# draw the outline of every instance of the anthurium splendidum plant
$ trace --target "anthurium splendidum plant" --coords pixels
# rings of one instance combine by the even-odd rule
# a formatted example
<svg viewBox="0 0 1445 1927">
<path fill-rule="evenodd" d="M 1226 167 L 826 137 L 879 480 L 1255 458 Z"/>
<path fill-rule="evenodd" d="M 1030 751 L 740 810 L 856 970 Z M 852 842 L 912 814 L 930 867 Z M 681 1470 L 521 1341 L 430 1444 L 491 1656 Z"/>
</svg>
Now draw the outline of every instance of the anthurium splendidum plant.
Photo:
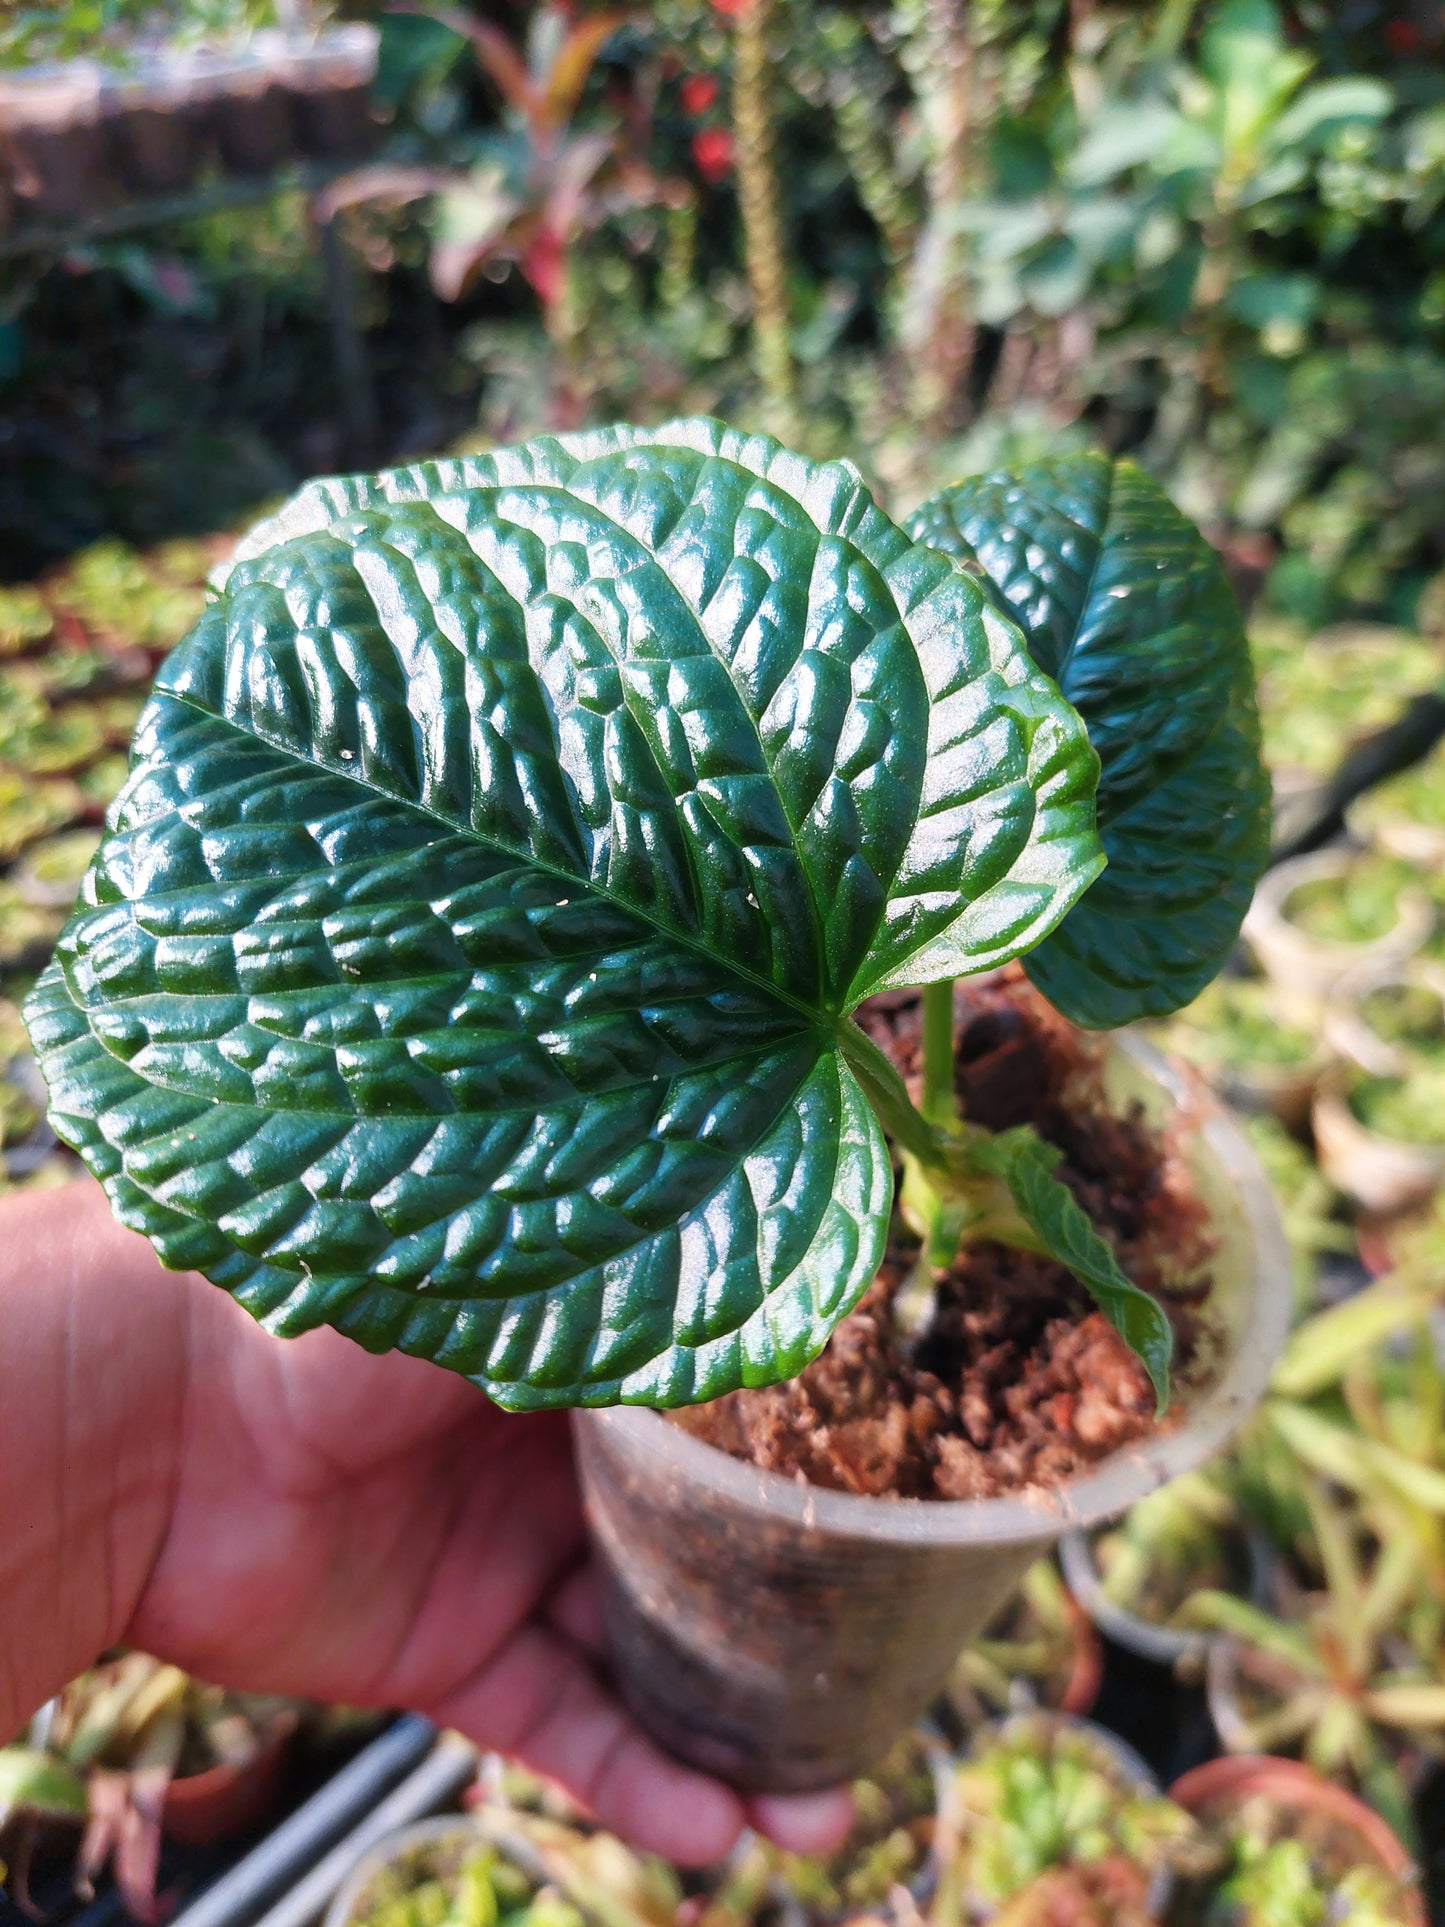
<svg viewBox="0 0 1445 1927">
<path fill-rule="evenodd" d="M 875 1276 L 891 1221 L 895 1151 L 915 1176 L 933 1252 L 981 1234 L 1055 1252 L 1079 1274 L 1166 1393 L 1170 1327 L 1159 1305 L 1125 1278 L 1030 1130 L 989 1135 L 952 1107 L 951 983 L 1017 958 L 1065 1015 L 1096 1028 L 1177 1008 L 1220 968 L 1264 859 L 1267 797 L 1239 613 L 1211 550 L 1139 469 L 1092 454 L 957 485 L 898 527 L 848 464 L 814 465 L 765 438 L 695 419 L 655 429 L 614 428 L 310 486 L 250 534 L 197 625 L 162 667 L 80 904 L 27 1008 L 58 1128 L 168 1265 L 197 1268 L 280 1335 L 330 1323 L 372 1350 L 399 1348 L 471 1376 L 505 1407 L 691 1402 L 796 1374 Z M 870 994 L 903 985 L 924 990 L 928 1082 L 920 1107 L 852 1016 Z"/>
</svg>

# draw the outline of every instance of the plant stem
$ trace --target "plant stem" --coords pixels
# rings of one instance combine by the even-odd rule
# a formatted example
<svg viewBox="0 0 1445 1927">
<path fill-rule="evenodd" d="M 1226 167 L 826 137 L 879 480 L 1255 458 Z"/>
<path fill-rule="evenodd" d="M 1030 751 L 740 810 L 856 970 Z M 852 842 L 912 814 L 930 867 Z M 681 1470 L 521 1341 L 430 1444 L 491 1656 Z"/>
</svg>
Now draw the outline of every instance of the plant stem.
<svg viewBox="0 0 1445 1927">
<path fill-rule="evenodd" d="M 738 189 L 743 224 L 747 273 L 752 298 L 754 342 L 759 375 L 774 419 L 772 426 L 783 439 L 789 439 L 794 429 L 795 401 L 784 253 L 779 216 L 779 192 L 774 162 L 768 95 L 769 56 L 768 35 L 771 0 L 750 0 L 737 17 L 733 104 Z"/>
<path fill-rule="evenodd" d="M 954 1084 L 954 984 L 952 980 L 926 985 L 922 990 L 923 1114 L 931 1124 L 946 1127 L 959 1121 Z"/>
<path fill-rule="evenodd" d="M 902 1079 L 892 1062 L 852 1020 L 840 1024 L 839 1041 L 843 1054 L 885 1130 L 900 1150 L 911 1152 L 923 1165 L 936 1172 L 949 1170 L 947 1147 L 939 1133 L 911 1102 Z"/>
</svg>

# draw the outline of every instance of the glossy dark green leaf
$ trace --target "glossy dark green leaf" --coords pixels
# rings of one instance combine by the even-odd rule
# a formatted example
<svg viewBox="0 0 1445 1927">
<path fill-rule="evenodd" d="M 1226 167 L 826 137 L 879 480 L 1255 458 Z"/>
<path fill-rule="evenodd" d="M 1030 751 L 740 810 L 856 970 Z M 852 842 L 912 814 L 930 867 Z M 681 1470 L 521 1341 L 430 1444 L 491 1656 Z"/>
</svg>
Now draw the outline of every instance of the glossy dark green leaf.
<svg viewBox="0 0 1445 1927">
<path fill-rule="evenodd" d="M 1161 1413 L 1168 1402 L 1173 1333 L 1160 1303 L 1129 1280 L 1073 1195 L 1053 1173 L 1061 1155 L 1026 1126 L 973 1142 L 970 1155 L 975 1167 L 1003 1181 L 1019 1213 L 1050 1255 L 1068 1268 L 1085 1285 L 1112 1326 L 1145 1364 Z"/>
<path fill-rule="evenodd" d="M 986 967 L 1036 942 L 1096 874 L 1095 760 L 1077 718 L 965 573 L 883 518 L 850 468 L 812 466 L 765 441 L 696 421 L 654 431 L 615 430 L 309 488 L 247 541 L 216 602 L 163 669 L 82 902 L 28 1011 L 60 1129 L 170 1265 L 196 1265 L 282 1333 L 330 1322 L 373 1349 L 400 1347 L 468 1373 L 513 1407 L 613 1400 L 682 1403 L 796 1372 L 866 1286 L 881 1252 L 892 1186 L 886 1144 L 838 1042 L 844 1014 L 873 989 Z"/>
<path fill-rule="evenodd" d="M 1260 754 L 1252 672 L 1237 604 L 1216 554 L 1154 481 L 1129 461 L 1086 452 L 954 485 L 917 510 L 907 526 L 918 538 L 965 562 L 1023 626 L 1034 658 L 1079 709 L 1103 763 L 1097 811 L 1109 867 L 1057 929 L 1027 960 L 1028 973 L 1054 1003 L 1078 1023 L 1101 1028 L 1168 1013 L 1190 1001 L 1223 966 L 1268 855 L 1269 789 Z"/>
</svg>

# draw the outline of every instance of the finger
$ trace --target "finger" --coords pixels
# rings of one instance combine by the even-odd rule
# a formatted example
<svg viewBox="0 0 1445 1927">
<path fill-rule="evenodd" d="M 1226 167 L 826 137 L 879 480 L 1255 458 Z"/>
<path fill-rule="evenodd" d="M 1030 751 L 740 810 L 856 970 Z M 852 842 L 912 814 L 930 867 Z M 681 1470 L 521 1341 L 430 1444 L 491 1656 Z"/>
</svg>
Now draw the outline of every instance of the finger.
<svg viewBox="0 0 1445 1927">
<path fill-rule="evenodd" d="M 842 1845 L 854 1823 L 855 1811 L 852 1793 L 846 1786 L 809 1794 L 756 1796 L 748 1802 L 748 1817 L 752 1825 L 787 1850 L 810 1855 L 830 1853 Z"/>
<path fill-rule="evenodd" d="M 736 1841 L 745 1820 L 741 1800 L 721 1783 L 677 1764 L 646 1738 L 597 1679 L 585 1655 L 564 1638 L 538 1625 L 521 1627 L 485 1666 L 429 1712 L 441 1723 L 456 1727 L 483 1746 L 506 1753 L 560 1784 L 605 1826 L 642 1848 L 683 1864 L 702 1865 L 723 1858 Z"/>
<path fill-rule="evenodd" d="M 595 1561 L 589 1558 L 577 1566 L 559 1585 L 548 1609 L 549 1622 L 575 1644 L 595 1658 L 605 1655 L 606 1645 L 601 1606 L 601 1572 Z"/>
</svg>

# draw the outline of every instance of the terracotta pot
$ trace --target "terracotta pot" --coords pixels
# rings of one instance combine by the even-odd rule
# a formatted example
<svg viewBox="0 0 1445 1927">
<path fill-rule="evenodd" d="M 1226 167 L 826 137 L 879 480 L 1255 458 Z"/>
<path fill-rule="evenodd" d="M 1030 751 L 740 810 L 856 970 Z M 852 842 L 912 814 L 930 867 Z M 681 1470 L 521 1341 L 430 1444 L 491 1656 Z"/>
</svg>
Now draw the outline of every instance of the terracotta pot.
<svg viewBox="0 0 1445 1927">
<path fill-rule="evenodd" d="M 363 22 L 345 22 L 330 28 L 314 38 L 282 35 L 258 36 L 258 48 L 270 72 L 288 93 L 302 154 L 323 160 L 359 158 L 373 146 L 379 129 L 370 95 L 377 68 L 379 36 L 375 27 Z"/>
<path fill-rule="evenodd" d="M 18 218 L 40 223 L 70 221 L 98 211 L 114 200 L 113 184 L 107 164 L 107 132 L 102 109 L 102 81 L 99 69 L 82 60 L 31 67 L 0 75 L 0 161 Z"/>
<path fill-rule="evenodd" d="M 187 59 L 193 101 L 203 110 L 224 168 L 244 176 L 266 175 L 292 156 L 295 149 L 295 129 L 288 92 L 266 65 L 251 53 L 225 54 L 197 51 Z"/>
<path fill-rule="evenodd" d="M 173 60 L 138 61 L 131 70 L 107 78 L 104 95 L 114 153 L 125 184 L 139 196 L 181 193 L 192 184 L 202 157 L 202 135 L 187 71 Z"/>
<path fill-rule="evenodd" d="M 1319 880 L 1344 877 L 1356 859 L 1348 852 L 1324 851 L 1276 865 L 1260 882 L 1242 931 L 1267 975 L 1278 985 L 1287 1009 L 1304 1023 L 1315 1019 L 1334 987 L 1346 973 L 1356 968 L 1397 966 L 1416 953 L 1430 935 L 1435 919 L 1434 908 L 1423 889 L 1409 888 L 1397 899 L 1395 927 L 1377 939 L 1359 944 L 1317 940 L 1285 917 L 1284 902 L 1300 885 Z"/>
<path fill-rule="evenodd" d="M 1106 1058 L 1106 1090 L 1117 1107 L 1138 1100 L 1157 1126 L 1174 1121 L 1217 1240 L 1212 1307 L 1220 1332 L 1220 1366 L 1212 1383 L 1180 1394 L 1177 1422 L 1061 1488 L 968 1503 L 869 1498 L 809 1487 L 733 1459 L 648 1410 L 624 1407 L 574 1413 L 575 1439 L 593 1539 L 604 1571 L 606 1626 L 618 1687 L 645 1727 L 677 1755 L 750 1788 L 798 1791 L 854 1778 L 919 1716 L 943 1683 L 959 1651 L 987 1625 L 1029 1565 L 1066 1530 L 1110 1517 L 1220 1448 L 1259 1400 L 1288 1325 L 1292 1289 L 1289 1253 L 1274 1196 L 1241 1130 L 1200 1082 L 1134 1037 L 1119 1037 Z"/>
<path fill-rule="evenodd" d="M 253 1830 L 275 1809 L 282 1786 L 296 1722 L 290 1718 L 278 1720 L 262 1740 L 256 1753 L 243 1763 L 222 1762 L 199 1773 L 172 1780 L 166 1790 L 162 1816 L 162 1831 L 174 1841 L 197 1846 L 216 1844 Z"/>
<path fill-rule="evenodd" d="M 1255 1798 L 1265 1799 L 1288 1815 L 1321 1817 L 1357 1843 L 1357 1859 L 1375 1864 L 1400 1884 L 1402 1905 L 1410 1922 L 1427 1927 L 1426 1911 L 1413 1858 L 1379 1813 L 1342 1787 L 1298 1761 L 1259 1755 L 1236 1755 L 1217 1758 L 1187 1772 L 1169 1788 L 1169 1798 L 1203 1821 L 1226 1825 L 1230 1811 Z"/>
<path fill-rule="evenodd" d="M 1317 1094 L 1312 1111 L 1312 1125 L 1319 1166 L 1334 1187 L 1368 1213 L 1387 1218 L 1424 1202 L 1445 1182 L 1445 1147 L 1420 1145 L 1388 1138 L 1369 1129 L 1354 1115 L 1338 1085 L 1327 1085 Z"/>
</svg>

